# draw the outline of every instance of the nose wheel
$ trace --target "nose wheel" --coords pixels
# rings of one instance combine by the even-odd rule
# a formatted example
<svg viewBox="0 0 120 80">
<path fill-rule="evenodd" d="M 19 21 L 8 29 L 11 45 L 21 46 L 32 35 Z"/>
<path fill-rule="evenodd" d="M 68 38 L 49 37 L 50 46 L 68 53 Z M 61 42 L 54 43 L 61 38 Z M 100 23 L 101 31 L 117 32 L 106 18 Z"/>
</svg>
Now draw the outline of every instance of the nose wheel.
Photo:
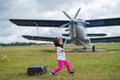
<svg viewBox="0 0 120 80">
<path fill-rule="evenodd" d="M 83 50 L 86 50 L 88 48 L 84 47 L 83 46 Z"/>
</svg>

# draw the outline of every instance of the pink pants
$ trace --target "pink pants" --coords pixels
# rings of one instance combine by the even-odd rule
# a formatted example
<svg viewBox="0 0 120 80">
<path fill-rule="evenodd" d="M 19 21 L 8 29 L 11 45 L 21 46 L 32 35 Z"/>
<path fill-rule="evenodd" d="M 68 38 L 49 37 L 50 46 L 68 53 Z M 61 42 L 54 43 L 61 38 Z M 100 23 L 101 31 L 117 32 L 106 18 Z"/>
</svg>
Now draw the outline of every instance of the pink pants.
<svg viewBox="0 0 120 80">
<path fill-rule="evenodd" d="M 65 60 L 58 60 L 58 66 L 52 71 L 55 73 L 56 73 L 61 70 L 64 65 L 65 65 L 69 73 L 70 72 L 72 71 L 69 61 Z"/>
</svg>

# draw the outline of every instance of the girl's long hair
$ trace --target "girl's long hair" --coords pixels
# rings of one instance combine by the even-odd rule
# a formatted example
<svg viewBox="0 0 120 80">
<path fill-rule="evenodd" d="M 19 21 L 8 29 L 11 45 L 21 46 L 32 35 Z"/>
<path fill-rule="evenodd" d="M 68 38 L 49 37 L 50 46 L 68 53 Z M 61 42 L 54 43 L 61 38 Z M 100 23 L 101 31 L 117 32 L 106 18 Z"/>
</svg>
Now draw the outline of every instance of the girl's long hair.
<svg viewBox="0 0 120 80">
<path fill-rule="evenodd" d="M 58 46 L 63 48 L 63 45 L 59 44 L 59 42 L 61 39 L 57 37 L 56 38 L 55 37 L 53 41 L 55 46 L 55 47 L 59 47 Z"/>
</svg>

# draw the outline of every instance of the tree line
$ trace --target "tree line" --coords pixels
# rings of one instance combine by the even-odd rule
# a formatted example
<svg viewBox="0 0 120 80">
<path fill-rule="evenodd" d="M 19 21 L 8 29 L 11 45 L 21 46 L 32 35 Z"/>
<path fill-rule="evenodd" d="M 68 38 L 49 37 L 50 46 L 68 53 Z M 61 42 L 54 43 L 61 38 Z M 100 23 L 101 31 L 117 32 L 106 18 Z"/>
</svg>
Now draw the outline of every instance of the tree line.
<svg viewBox="0 0 120 80">
<path fill-rule="evenodd" d="M 0 43 L 0 46 L 23 46 L 36 45 L 45 45 L 43 44 L 38 44 L 31 42 L 28 43 L 24 42 L 16 42 L 14 43 Z"/>
</svg>

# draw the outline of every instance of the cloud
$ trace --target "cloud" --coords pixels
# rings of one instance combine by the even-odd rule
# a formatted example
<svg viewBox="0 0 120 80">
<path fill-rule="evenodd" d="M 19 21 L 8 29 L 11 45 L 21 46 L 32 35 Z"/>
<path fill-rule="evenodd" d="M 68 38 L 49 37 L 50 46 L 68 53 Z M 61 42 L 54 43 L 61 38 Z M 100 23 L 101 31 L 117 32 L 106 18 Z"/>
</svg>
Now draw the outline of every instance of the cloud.
<svg viewBox="0 0 120 80">
<path fill-rule="evenodd" d="M 1 3 L 0 8 L 0 15 L 1 13 L 0 20 L 0 42 L 6 42 L 4 43 L 11 42 L 16 42 L 21 41 L 19 42 L 25 41 L 29 41 L 21 37 L 21 35 L 36 35 L 36 28 L 34 27 L 20 27 L 15 25 L 8 20 L 11 19 L 48 19 L 53 19 L 61 20 L 68 19 L 62 12 L 63 10 L 67 12 L 71 17 L 75 17 L 74 16 L 79 7 L 81 7 L 82 8 L 78 17 L 78 18 L 83 19 L 90 19 L 107 18 L 116 17 L 120 17 L 120 11 L 119 7 L 120 3 L 120 0 L 90 0 L 92 1 L 84 0 L 49 0 L 51 1 L 45 0 L 1 0 L 0 3 Z M 39 28 L 39 35 L 42 36 L 54 36 L 58 35 L 59 36 L 64 31 L 63 29 L 59 30 L 54 28 Z M 120 35 L 119 31 L 120 27 L 114 27 L 114 30 L 112 26 L 111 28 L 103 28 L 99 29 L 99 31 L 103 31 L 103 30 L 109 34 L 110 35 Z M 88 30 L 88 32 L 92 32 L 96 31 L 96 28 Z M 56 33 L 57 30 L 58 32 Z"/>
</svg>

